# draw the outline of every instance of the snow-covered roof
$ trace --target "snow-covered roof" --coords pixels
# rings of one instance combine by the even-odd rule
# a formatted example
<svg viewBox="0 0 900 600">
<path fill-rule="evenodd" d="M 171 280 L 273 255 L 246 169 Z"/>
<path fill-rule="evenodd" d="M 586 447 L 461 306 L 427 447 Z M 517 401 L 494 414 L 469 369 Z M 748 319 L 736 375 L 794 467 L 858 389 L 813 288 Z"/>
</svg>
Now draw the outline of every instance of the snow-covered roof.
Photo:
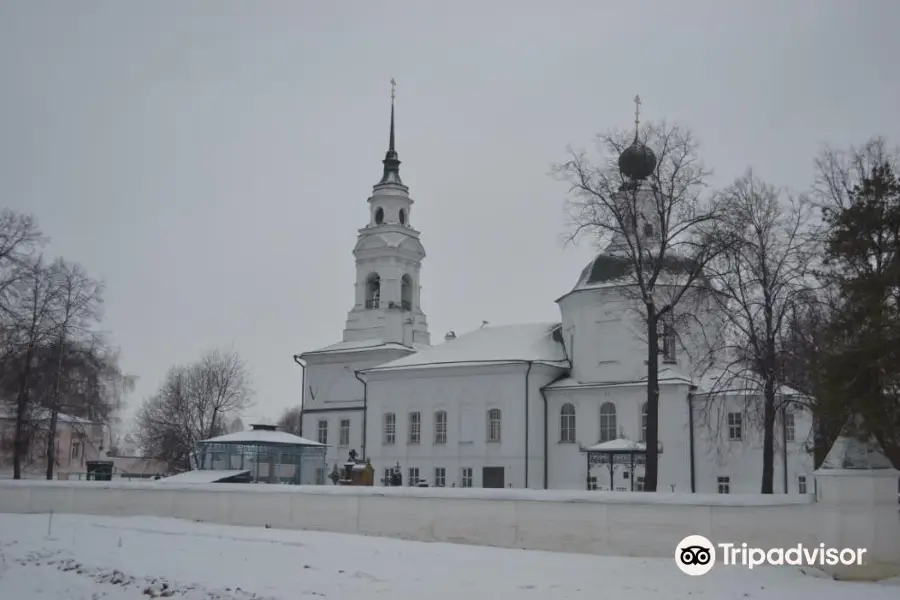
<svg viewBox="0 0 900 600">
<path fill-rule="evenodd" d="M 62 413 L 57 413 L 57 421 L 61 423 L 65 423 L 85 425 L 91 425 L 95 424 L 91 420 L 73 416 Z M 45 421 L 51 419 L 51 411 L 45 410 L 34 411 L 28 419 L 32 421 Z M 6 410 L 0 410 L 0 419 L 15 419 L 16 417 L 14 412 Z"/>
<path fill-rule="evenodd" d="M 244 474 L 249 473 L 249 470 L 192 470 L 158 480 L 158 482 L 180 484 L 197 484 L 214 483 L 226 479 Z"/>
<path fill-rule="evenodd" d="M 555 333 L 560 323 L 546 323 L 538 323 L 492 326 L 481 328 L 408 356 L 368 369 L 363 372 L 398 370 L 432 367 L 447 367 L 483 364 L 502 364 L 520 362 L 533 362 L 568 368 L 569 364 L 561 339 Z"/>
<path fill-rule="evenodd" d="M 635 453 L 644 453 L 646 450 L 646 443 L 634 441 L 626 438 L 618 438 L 593 445 L 584 449 L 584 451 L 591 452 L 612 452 Z"/>
<path fill-rule="evenodd" d="M 646 375 L 640 379 L 634 380 L 611 381 L 595 382 L 582 382 L 573 377 L 567 377 L 552 383 L 546 387 L 552 390 L 559 390 L 585 388 L 610 387 L 628 387 L 645 386 L 647 380 Z M 661 385 L 670 384 L 692 384 L 691 378 L 676 370 L 669 367 L 665 367 L 658 372 L 658 381 Z"/>
<path fill-rule="evenodd" d="M 376 338 L 375 339 L 348 341 L 343 341 L 321 348 L 304 352 L 301 356 L 316 354 L 332 354 L 339 353 L 360 352 L 377 349 L 382 350 L 399 350 L 411 352 L 428 348 L 431 346 L 416 343 L 410 346 L 393 342 L 386 342 L 382 339 Z"/>
<path fill-rule="evenodd" d="M 724 368 L 711 369 L 699 377 L 697 381 L 699 393 L 708 393 L 729 396 L 736 396 L 763 393 L 764 382 L 758 375 L 747 368 L 734 364 Z M 782 385 L 777 390 L 777 394 L 783 396 L 803 396 L 802 393 L 786 385 Z"/>
<path fill-rule="evenodd" d="M 200 443 L 264 444 L 300 445 L 307 446 L 325 446 L 323 444 L 282 431 L 263 429 L 253 429 L 251 430 L 231 433 L 200 441 Z"/>
</svg>

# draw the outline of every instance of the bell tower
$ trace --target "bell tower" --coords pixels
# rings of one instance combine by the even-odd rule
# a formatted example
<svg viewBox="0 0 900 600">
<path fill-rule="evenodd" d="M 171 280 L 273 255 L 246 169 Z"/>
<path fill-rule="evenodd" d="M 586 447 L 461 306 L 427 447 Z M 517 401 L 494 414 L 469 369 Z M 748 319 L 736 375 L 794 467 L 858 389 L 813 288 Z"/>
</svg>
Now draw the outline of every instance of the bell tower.
<svg viewBox="0 0 900 600">
<path fill-rule="evenodd" d="M 374 185 L 372 195 L 368 198 L 369 210 L 369 223 L 358 231 L 358 240 L 353 251 L 356 265 L 355 304 L 348 314 L 343 336 L 344 341 L 380 340 L 411 346 L 415 344 L 431 344 L 426 317 L 420 306 L 420 271 L 425 252 L 419 239 L 420 233 L 411 226 L 411 210 L 413 201 L 399 174 L 400 161 L 395 146 L 395 81 L 391 79 L 391 110 L 389 146 L 383 161 L 383 174 L 380 181 Z"/>
</svg>

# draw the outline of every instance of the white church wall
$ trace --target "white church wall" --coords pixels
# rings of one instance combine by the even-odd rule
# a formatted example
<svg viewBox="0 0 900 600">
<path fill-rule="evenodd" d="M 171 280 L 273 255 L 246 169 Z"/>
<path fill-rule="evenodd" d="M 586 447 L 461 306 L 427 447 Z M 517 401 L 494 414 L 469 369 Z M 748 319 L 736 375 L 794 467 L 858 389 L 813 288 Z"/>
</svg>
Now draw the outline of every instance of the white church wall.
<svg viewBox="0 0 900 600">
<path fill-rule="evenodd" d="M 637 308 L 637 299 L 627 287 L 606 286 L 574 292 L 560 300 L 564 337 L 573 359 L 572 377 L 582 382 L 630 381 L 645 377 L 647 352 L 645 322 Z M 677 345 L 673 362 L 660 357 L 660 369 L 670 366 L 686 375 L 699 374 L 707 366 L 711 351 L 718 342 L 722 325 L 722 321 L 706 293 L 689 291 L 680 299 L 673 316 L 677 333 Z M 660 286 L 658 293 L 661 305 L 673 295 L 673 290 Z"/>
<path fill-rule="evenodd" d="M 308 356 L 305 379 L 306 385 L 303 395 L 303 407 L 304 411 L 302 436 L 318 442 L 318 427 L 320 420 L 328 423 L 326 459 L 329 469 L 337 462 L 346 462 L 350 449 L 355 449 L 359 454 L 363 454 L 363 383 L 353 374 L 358 370 L 382 364 L 408 354 L 400 350 L 371 350 L 328 355 Z M 340 421 L 350 419 L 349 445 L 340 444 Z"/>
<path fill-rule="evenodd" d="M 763 433 L 761 419 L 761 398 L 719 395 L 712 397 L 701 395 L 694 398 L 696 483 L 698 493 L 717 493 L 719 489 L 719 477 L 728 477 L 728 494 L 751 494 L 760 492 L 761 487 L 763 456 Z M 794 410 L 794 440 L 784 443 L 784 431 L 780 418 L 775 423 L 775 447 L 773 489 L 778 494 L 785 494 L 785 456 L 787 460 L 787 494 L 800 494 L 800 476 L 805 478 L 806 494 L 813 494 L 813 455 L 805 450 L 811 438 L 812 418 L 808 410 Z M 729 414 L 741 415 L 741 440 L 730 440 Z"/>
<path fill-rule="evenodd" d="M 646 400 L 646 387 L 641 385 L 583 388 L 572 390 L 548 392 L 548 416 L 550 420 L 549 475 L 548 488 L 553 489 L 585 489 L 587 485 L 587 467 L 585 454 L 579 450 L 579 445 L 587 447 L 600 442 L 600 412 L 602 404 L 611 403 L 616 407 L 616 431 L 633 440 L 642 440 L 642 408 Z M 687 385 L 665 385 L 660 388 L 659 438 L 664 448 L 659 461 L 658 490 L 684 492 L 690 492 Z M 573 403 L 576 413 L 576 441 L 572 443 L 560 441 L 560 412 L 565 403 Z M 631 490 L 631 477 L 644 477 L 644 467 L 636 466 L 633 474 L 628 468 L 618 467 L 614 470 L 613 488 Z M 610 484 L 608 467 L 594 466 L 590 472 L 597 486 L 609 490 Z M 638 489 L 638 480 L 634 479 L 635 489 Z M 623 474 L 629 470 L 628 478 Z"/>
<path fill-rule="evenodd" d="M 376 470 L 376 480 L 382 480 L 385 470 L 400 463 L 405 486 L 409 483 L 410 468 L 418 469 L 420 479 L 435 485 L 435 468 L 444 468 L 446 486 L 464 486 L 463 469 L 471 469 L 471 487 L 483 487 L 483 467 L 502 467 L 504 471 L 504 486 L 525 487 L 526 442 L 525 429 L 525 376 L 528 364 L 518 363 L 511 365 L 446 367 L 399 372 L 370 374 L 369 397 L 368 456 Z M 535 365 L 530 376 L 531 389 L 528 401 L 528 487 L 543 486 L 543 403 L 538 390 L 556 377 L 560 370 Z M 501 410 L 501 433 L 499 442 L 488 441 L 488 412 L 491 408 Z M 436 411 L 447 411 L 447 443 L 435 443 L 435 415 Z M 421 414 L 421 439 L 419 443 L 409 443 L 410 412 Z M 387 412 L 395 415 L 395 437 L 393 445 L 384 442 L 384 416 Z"/>
</svg>

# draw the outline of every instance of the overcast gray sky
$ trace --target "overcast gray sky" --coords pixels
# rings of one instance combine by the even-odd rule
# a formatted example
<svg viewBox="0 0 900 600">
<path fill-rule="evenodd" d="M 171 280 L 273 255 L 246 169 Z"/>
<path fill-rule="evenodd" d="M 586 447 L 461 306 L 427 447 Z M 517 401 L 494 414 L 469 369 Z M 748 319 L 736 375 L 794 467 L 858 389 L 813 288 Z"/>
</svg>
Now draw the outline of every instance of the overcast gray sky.
<svg viewBox="0 0 900 600">
<path fill-rule="evenodd" d="M 632 123 L 632 97 L 639 92 L 647 118 L 679 121 L 695 131 L 717 183 L 725 183 L 751 166 L 771 182 L 803 190 L 811 181 L 813 156 L 822 143 L 857 144 L 876 133 L 900 142 L 899 4 L 896 0 L 658 1 L 347 1 L 83 1 L 1 0 L 0 11 L 0 188 L 3 205 L 35 214 L 53 241 L 49 251 L 77 261 L 107 282 L 105 326 L 122 348 L 125 369 L 141 377 L 130 407 L 155 390 L 169 366 L 193 360 L 210 347 L 234 347 L 250 364 L 259 398 L 253 413 L 275 419 L 283 408 L 299 403 L 301 373 L 291 354 L 338 341 L 353 299 L 355 231 L 367 222 L 367 197 L 380 175 L 388 134 L 390 77 L 397 78 L 397 140 L 402 176 L 416 202 L 411 218 L 428 252 L 422 271 L 422 300 L 434 341 L 478 327 L 483 319 L 495 324 L 557 319 L 555 298 L 572 288 L 592 249 L 562 247 L 564 186 L 547 176 L 550 164 L 564 159 L 567 144 L 586 146 L 596 131 Z"/>
</svg>

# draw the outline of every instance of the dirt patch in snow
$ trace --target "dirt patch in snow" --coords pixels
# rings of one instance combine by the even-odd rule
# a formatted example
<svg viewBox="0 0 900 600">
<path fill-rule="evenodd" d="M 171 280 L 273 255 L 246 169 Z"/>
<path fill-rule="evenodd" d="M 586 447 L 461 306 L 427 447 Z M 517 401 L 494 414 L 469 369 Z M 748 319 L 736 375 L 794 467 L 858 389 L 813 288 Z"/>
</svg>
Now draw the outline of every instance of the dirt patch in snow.
<svg viewBox="0 0 900 600">
<path fill-rule="evenodd" d="M 188 596 L 192 599 L 205 600 L 277 600 L 270 596 L 263 596 L 238 588 L 229 588 L 210 590 L 201 585 L 176 583 L 159 577 L 135 577 L 114 569 L 97 568 L 84 565 L 60 550 L 52 551 L 30 552 L 23 557 L 7 557 L 2 549 L 14 544 L 0 545 L 0 565 L 17 565 L 25 567 L 51 566 L 63 572 L 67 572 L 90 579 L 99 584 L 129 588 L 138 588 L 147 598 L 175 598 Z M 107 594 L 101 592 L 94 595 L 94 599 L 98 600 Z"/>
</svg>

